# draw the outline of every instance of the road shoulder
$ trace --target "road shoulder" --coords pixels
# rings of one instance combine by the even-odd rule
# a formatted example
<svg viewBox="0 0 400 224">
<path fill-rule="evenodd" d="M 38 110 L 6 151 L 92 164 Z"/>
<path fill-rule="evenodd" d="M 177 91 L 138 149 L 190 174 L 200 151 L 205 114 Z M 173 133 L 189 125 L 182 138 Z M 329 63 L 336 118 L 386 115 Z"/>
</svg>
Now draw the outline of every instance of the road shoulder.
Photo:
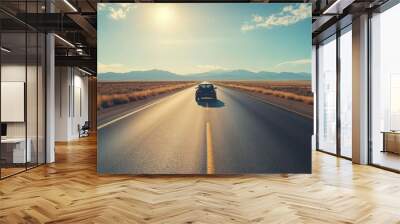
<svg viewBox="0 0 400 224">
<path fill-rule="evenodd" d="M 179 90 L 151 97 L 141 100 L 133 102 L 108 108 L 101 111 L 97 110 L 97 123 L 98 127 L 103 125 L 107 123 L 120 117 L 130 113 L 135 110 L 138 109 L 162 99 L 188 89 L 188 88 L 192 88 L 192 86 L 190 87 Z"/>
<path fill-rule="evenodd" d="M 225 86 L 221 87 L 225 88 L 243 93 L 248 95 L 261 101 L 291 112 L 295 113 L 307 118 L 312 119 L 313 119 L 313 105 L 304 104 L 304 103 L 283 98 L 270 95 L 268 95 L 242 90 Z"/>
</svg>

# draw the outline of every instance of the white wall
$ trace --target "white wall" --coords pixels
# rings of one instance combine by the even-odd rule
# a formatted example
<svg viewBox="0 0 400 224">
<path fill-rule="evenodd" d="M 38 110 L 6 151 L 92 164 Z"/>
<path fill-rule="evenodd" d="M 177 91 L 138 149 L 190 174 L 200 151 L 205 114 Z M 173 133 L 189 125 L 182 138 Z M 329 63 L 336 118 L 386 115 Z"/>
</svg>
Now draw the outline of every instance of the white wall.
<svg viewBox="0 0 400 224">
<path fill-rule="evenodd" d="M 25 64 L 21 65 L 15 64 L 10 64 L 8 65 L 6 64 L 1 66 L 1 72 L 2 78 L 1 76 L 2 81 L 18 81 L 25 82 Z M 28 67 L 28 71 L 30 69 L 32 69 L 32 67 Z"/>
<path fill-rule="evenodd" d="M 68 112 L 69 105 L 68 101 L 69 101 L 68 90 L 70 82 L 70 78 L 68 75 L 69 69 L 66 67 L 56 67 L 55 70 L 55 141 L 68 141 L 69 123 L 68 125 L 69 110 Z"/>
<path fill-rule="evenodd" d="M 55 114 L 55 141 L 68 141 L 79 138 L 78 125 L 83 125 L 88 119 L 88 78 L 81 72 L 75 68 L 69 67 L 56 67 L 56 71 Z"/>
<path fill-rule="evenodd" d="M 88 78 L 86 77 L 81 76 L 82 72 L 77 75 L 76 74 L 77 69 L 76 71 L 75 69 L 74 81 L 73 86 L 74 84 L 74 93 L 73 91 L 74 96 L 72 96 L 74 100 L 75 101 L 71 104 L 74 104 L 74 108 L 73 106 L 72 111 L 71 128 L 72 126 L 71 134 L 74 138 L 79 137 L 79 134 L 77 126 L 79 125 L 83 125 L 85 121 L 88 121 Z"/>
<path fill-rule="evenodd" d="M 24 122 L 25 94 L 25 82 L 7 82 L 1 81 L 1 108 L 5 108 L 1 110 L 1 122 Z M 36 104 L 35 106 L 34 108 L 36 108 Z"/>
<path fill-rule="evenodd" d="M 25 64 L 23 65 L 13 64 L 15 65 L 2 65 L 1 68 L 1 81 L 14 81 L 25 82 Z M 25 123 L 23 122 L 13 122 L 11 123 L 7 123 L 7 136 L 10 137 L 25 137 Z M 2 110 L 3 110 L 7 108 L 2 108 Z"/>
</svg>

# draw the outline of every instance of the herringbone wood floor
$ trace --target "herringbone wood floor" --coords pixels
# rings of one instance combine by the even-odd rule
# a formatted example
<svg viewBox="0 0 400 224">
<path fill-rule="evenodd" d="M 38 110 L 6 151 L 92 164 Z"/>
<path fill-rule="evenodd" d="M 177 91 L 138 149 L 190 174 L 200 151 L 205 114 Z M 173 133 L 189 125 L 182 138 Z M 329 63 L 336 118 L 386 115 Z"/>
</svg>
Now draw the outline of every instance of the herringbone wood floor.
<svg viewBox="0 0 400 224">
<path fill-rule="evenodd" d="M 0 181 L 0 223 L 173 223 L 382 223 L 400 223 L 400 175 L 368 166 L 351 165 L 351 162 L 318 152 L 313 152 L 313 175 L 249 175 L 212 177 L 192 176 L 100 176 L 96 174 L 96 139 L 92 137 L 80 141 L 57 145 L 57 163 L 40 167 L 10 178 Z"/>
</svg>

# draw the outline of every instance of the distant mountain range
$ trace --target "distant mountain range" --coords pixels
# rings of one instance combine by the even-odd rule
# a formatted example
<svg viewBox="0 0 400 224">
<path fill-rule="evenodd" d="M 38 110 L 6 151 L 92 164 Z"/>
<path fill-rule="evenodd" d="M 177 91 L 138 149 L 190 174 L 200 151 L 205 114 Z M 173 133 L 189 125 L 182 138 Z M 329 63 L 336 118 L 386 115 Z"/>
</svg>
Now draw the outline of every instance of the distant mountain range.
<svg viewBox="0 0 400 224">
<path fill-rule="evenodd" d="M 309 73 L 276 72 L 266 72 L 268 71 L 253 72 L 246 70 L 218 70 L 201 73 L 190 74 L 186 75 L 181 75 L 162 70 L 150 70 L 146 71 L 132 71 L 124 73 L 116 73 L 112 72 L 102 73 L 98 74 L 99 81 L 189 81 L 190 80 L 197 81 L 230 80 L 311 80 L 311 74 Z"/>
</svg>

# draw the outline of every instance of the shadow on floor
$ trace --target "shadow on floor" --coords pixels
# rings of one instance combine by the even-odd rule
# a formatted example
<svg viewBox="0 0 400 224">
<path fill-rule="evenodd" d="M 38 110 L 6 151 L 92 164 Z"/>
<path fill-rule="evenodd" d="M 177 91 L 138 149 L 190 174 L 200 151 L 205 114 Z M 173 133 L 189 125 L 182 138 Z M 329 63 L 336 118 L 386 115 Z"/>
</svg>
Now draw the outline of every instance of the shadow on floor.
<svg viewBox="0 0 400 224">
<path fill-rule="evenodd" d="M 199 106 L 213 108 L 218 108 L 226 106 L 224 105 L 226 104 L 222 101 L 218 99 L 202 99 L 198 101 L 197 102 L 197 103 Z"/>
</svg>

